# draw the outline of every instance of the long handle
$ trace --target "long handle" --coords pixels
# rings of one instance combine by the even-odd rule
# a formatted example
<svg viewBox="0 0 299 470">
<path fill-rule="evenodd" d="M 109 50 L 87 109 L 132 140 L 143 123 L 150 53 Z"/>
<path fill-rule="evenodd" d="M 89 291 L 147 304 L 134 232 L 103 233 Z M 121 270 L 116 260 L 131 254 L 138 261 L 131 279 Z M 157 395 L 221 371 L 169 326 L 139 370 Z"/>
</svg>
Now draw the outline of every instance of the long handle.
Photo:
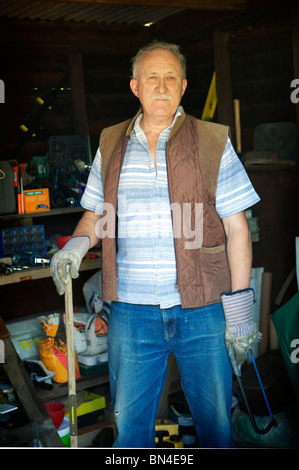
<svg viewBox="0 0 299 470">
<path fill-rule="evenodd" d="M 235 127 L 236 146 L 236 150 L 239 155 L 242 151 L 241 134 L 241 128 L 240 109 L 240 100 L 238 99 L 234 99 L 233 102 L 234 107 Z"/>
<path fill-rule="evenodd" d="M 69 412 L 70 426 L 70 447 L 78 447 L 77 417 L 76 383 L 75 360 L 74 338 L 73 321 L 73 307 L 72 284 L 72 278 L 68 272 L 68 281 L 65 287 L 65 304 L 66 326 L 67 350 L 68 383 Z"/>
</svg>

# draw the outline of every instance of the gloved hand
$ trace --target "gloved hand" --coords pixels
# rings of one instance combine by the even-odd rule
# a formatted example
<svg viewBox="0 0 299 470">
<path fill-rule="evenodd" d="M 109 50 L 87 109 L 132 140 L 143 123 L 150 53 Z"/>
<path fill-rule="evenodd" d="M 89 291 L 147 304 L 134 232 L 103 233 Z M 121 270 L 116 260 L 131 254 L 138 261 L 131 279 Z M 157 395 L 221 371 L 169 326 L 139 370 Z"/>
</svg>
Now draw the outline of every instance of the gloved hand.
<svg viewBox="0 0 299 470">
<path fill-rule="evenodd" d="M 256 342 L 260 341 L 262 336 L 258 329 L 256 324 L 253 320 L 252 315 L 254 299 L 254 290 L 250 288 L 234 292 L 221 294 L 221 298 L 226 321 L 225 340 L 230 357 L 232 354 L 231 344 L 233 347 L 234 357 L 231 358 L 235 364 L 240 365 L 244 362 L 248 351 Z"/>
<path fill-rule="evenodd" d="M 51 275 L 56 286 L 57 291 L 60 296 L 65 293 L 65 285 L 68 281 L 69 277 L 68 278 L 67 266 L 69 266 L 69 272 L 72 278 L 74 279 L 79 277 L 79 268 L 83 258 L 90 248 L 90 238 L 87 236 L 78 236 L 70 239 L 61 250 L 56 253 L 52 258 L 50 267 Z"/>
</svg>

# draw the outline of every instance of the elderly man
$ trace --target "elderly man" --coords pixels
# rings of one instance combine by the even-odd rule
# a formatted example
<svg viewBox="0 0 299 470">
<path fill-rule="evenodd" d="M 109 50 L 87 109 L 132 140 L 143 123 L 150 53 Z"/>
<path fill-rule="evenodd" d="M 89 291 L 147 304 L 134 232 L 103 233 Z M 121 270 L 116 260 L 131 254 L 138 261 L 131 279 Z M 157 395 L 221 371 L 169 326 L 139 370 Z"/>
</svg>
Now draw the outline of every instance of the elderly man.
<svg viewBox="0 0 299 470">
<path fill-rule="evenodd" d="M 175 355 L 185 396 L 191 411 L 200 447 L 229 447 L 233 445 L 231 427 L 231 401 L 232 371 L 227 348 L 233 346 L 233 356 L 239 365 L 244 361 L 248 348 L 260 337 L 252 318 L 253 290 L 249 288 L 251 268 L 251 242 L 244 210 L 260 201 L 230 143 L 227 126 L 201 121 L 185 113 L 180 103 L 187 86 L 185 59 L 176 45 L 156 41 L 140 50 L 133 60 L 131 90 L 141 103 L 141 108 L 135 118 L 104 130 L 81 204 L 86 210 L 71 239 L 52 259 L 52 275 L 59 293 L 63 294 L 67 264 L 73 279 L 77 277 L 80 264 L 86 252 L 102 238 L 103 258 L 103 298 L 111 302 L 108 336 L 110 384 L 116 427 L 115 447 L 155 447 L 155 419 L 167 372 L 167 360 L 171 352 Z"/>
</svg>

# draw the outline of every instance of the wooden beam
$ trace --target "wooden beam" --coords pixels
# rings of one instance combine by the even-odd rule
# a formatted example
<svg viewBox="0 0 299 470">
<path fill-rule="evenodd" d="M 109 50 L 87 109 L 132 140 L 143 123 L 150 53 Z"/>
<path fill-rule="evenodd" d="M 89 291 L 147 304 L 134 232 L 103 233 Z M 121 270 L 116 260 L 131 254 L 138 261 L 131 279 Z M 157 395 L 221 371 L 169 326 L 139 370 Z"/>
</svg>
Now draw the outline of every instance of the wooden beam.
<svg viewBox="0 0 299 470">
<path fill-rule="evenodd" d="M 216 11 L 217 10 L 228 10 L 243 9 L 247 8 L 247 0 L 213 0 L 211 3 L 211 0 L 62 0 L 41 0 L 44 1 L 50 1 L 54 3 L 84 3 L 93 4 L 116 5 L 141 6 L 162 7 L 177 8 L 192 9 Z"/>
<path fill-rule="evenodd" d="M 0 43 L 1 57 L 10 54 L 20 52 L 20 44 L 22 44 L 22 54 L 69 54 L 73 53 L 119 55 L 123 54 L 131 56 L 135 54 L 139 48 L 150 41 L 150 33 L 149 28 L 141 27 L 137 25 L 123 26 L 125 25 L 90 24 L 70 22 L 37 21 L 33 22 L 28 20 L 14 20 L 4 21 L 0 20 Z"/>
<path fill-rule="evenodd" d="M 235 144 L 234 133 L 233 101 L 232 93 L 231 76 L 230 54 L 229 49 L 229 33 L 216 31 L 213 36 L 214 50 L 214 56 L 216 76 L 217 102 L 219 123 L 224 124 L 230 127 L 232 143 Z"/>
<path fill-rule="evenodd" d="M 79 53 L 69 54 L 69 61 L 71 80 L 72 95 L 73 113 L 73 119 L 74 131 L 76 134 L 89 135 L 88 122 L 86 108 L 86 104 L 84 86 L 83 66 L 82 61 L 82 55 Z"/>
</svg>

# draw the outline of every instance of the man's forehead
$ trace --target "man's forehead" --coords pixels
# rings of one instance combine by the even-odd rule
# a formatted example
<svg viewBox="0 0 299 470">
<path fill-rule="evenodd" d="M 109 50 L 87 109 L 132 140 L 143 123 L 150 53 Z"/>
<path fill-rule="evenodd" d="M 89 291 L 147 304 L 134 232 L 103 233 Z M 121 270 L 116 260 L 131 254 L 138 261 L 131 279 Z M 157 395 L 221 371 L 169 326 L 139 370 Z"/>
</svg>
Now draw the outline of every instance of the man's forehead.
<svg viewBox="0 0 299 470">
<path fill-rule="evenodd" d="M 160 68 L 162 64 L 162 66 L 170 72 L 174 72 L 182 69 L 180 62 L 176 56 L 171 52 L 167 50 L 160 49 L 156 49 L 147 53 L 142 59 L 140 63 L 141 66 L 146 69 L 150 69 L 154 70 Z"/>
</svg>

